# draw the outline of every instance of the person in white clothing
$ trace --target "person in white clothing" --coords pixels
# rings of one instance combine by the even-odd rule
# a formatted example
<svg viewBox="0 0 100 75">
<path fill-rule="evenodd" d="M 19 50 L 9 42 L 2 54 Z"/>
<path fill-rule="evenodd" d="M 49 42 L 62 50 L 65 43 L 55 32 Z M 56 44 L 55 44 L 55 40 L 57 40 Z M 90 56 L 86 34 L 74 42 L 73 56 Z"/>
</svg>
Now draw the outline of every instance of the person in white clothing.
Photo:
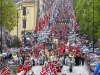
<svg viewBox="0 0 100 75">
<path fill-rule="evenodd" d="M 67 56 L 66 55 L 65 61 L 65 65 L 68 65 L 70 61 L 69 57 Z"/>
</svg>

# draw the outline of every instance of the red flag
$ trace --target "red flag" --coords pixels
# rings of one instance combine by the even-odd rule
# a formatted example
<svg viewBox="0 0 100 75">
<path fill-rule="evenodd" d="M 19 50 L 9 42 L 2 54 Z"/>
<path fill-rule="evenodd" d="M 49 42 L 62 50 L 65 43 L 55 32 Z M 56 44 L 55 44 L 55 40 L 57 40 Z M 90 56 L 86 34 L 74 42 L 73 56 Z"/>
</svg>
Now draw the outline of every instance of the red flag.
<svg viewBox="0 0 100 75">
<path fill-rule="evenodd" d="M 45 26 L 47 26 L 49 22 L 49 18 L 50 16 L 46 14 L 44 17 L 45 19 Z"/>
<path fill-rule="evenodd" d="M 6 67 L 1 70 L 0 75 L 10 75 L 9 68 L 10 67 Z"/>
<path fill-rule="evenodd" d="M 55 26 L 53 26 L 51 30 L 51 33 L 53 33 L 57 32 L 57 30 Z"/>
<path fill-rule="evenodd" d="M 80 28 L 80 26 L 76 21 L 75 26 L 75 30 L 79 30 Z"/>
<path fill-rule="evenodd" d="M 17 67 L 17 72 L 19 73 L 24 70 L 24 69 L 23 65 L 21 65 Z"/>
<path fill-rule="evenodd" d="M 41 75 L 47 75 L 47 71 L 46 70 L 43 66 L 42 68 Z"/>
<path fill-rule="evenodd" d="M 24 71 L 26 72 L 30 70 L 31 70 L 31 66 L 30 65 L 26 65 L 25 67 L 24 65 Z"/>
<path fill-rule="evenodd" d="M 56 70 L 56 69 L 53 63 L 52 63 L 50 67 L 52 73 L 53 72 Z"/>
<path fill-rule="evenodd" d="M 61 68 L 60 67 L 61 65 L 59 61 L 58 60 L 57 65 L 56 69 L 57 67 L 57 72 L 61 72 Z"/>
<path fill-rule="evenodd" d="M 65 48 L 64 47 L 60 47 L 60 52 L 63 53 L 65 52 Z"/>
<path fill-rule="evenodd" d="M 40 18 L 38 23 L 36 27 L 36 31 L 39 32 L 37 31 L 42 31 L 44 28 L 45 27 L 48 25 L 49 17 L 46 15 L 45 15 L 41 18 Z"/>
<path fill-rule="evenodd" d="M 62 27 L 62 31 L 63 35 L 66 35 L 68 29 L 67 25 L 65 25 Z"/>
<path fill-rule="evenodd" d="M 76 54 L 80 53 L 80 47 L 77 47 L 76 50 Z"/>
</svg>

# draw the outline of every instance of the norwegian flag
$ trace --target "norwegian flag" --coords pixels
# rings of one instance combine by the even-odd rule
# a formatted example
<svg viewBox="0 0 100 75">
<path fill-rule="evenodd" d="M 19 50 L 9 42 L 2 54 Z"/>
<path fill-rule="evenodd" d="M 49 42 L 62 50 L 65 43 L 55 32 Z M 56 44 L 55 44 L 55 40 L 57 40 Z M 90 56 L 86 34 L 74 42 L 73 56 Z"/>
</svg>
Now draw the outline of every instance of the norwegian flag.
<svg viewBox="0 0 100 75">
<path fill-rule="evenodd" d="M 46 67 L 42 67 L 41 75 L 47 75 L 47 72 L 45 68 Z"/>
<path fill-rule="evenodd" d="M 7 67 L 3 68 L 0 73 L 0 75 L 10 75 L 9 69 L 8 65 Z"/>
<path fill-rule="evenodd" d="M 67 33 L 68 29 L 67 25 L 64 25 L 62 28 L 62 33 L 65 34 Z"/>
<path fill-rule="evenodd" d="M 21 65 L 17 67 L 17 72 L 19 73 L 24 70 L 24 66 L 22 65 Z"/>
<path fill-rule="evenodd" d="M 50 16 L 51 15 L 48 14 L 44 15 L 43 27 L 47 26 L 49 22 L 49 18 Z M 48 11 L 48 13 L 49 13 L 49 12 Z"/>
<path fill-rule="evenodd" d="M 63 54 L 65 52 L 65 48 L 64 47 L 60 47 L 60 52 Z"/>
<path fill-rule="evenodd" d="M 80 47 L 76 47 L 76 54 L 80 53 Z"/>
<path fill-rule="evenodd" d="M 53 71 L 54 75 L 58 75 L 56 69 L 55 65 L 53 64 L 55 63 L 51 63 L 50 69 L 52 73 Z"/>
<path fill-rule="evenodd" d="M 27 66 L 24 66 L 25 75 L 26 75 L 27 72 L 31 70 L 31 66 L 29 65 L 25 65 Z"/>
<path fill-rule="evenodd" d="M 50 17 L 51 15 L 51 4 L 53 3 L 50 3 L 55 1 L 53 0 L 45 0 L 41 1 L 41 0 L 39 2 L 39 14 L 37 23 L 35 31 L 38 32 L 40 32 L 44 30 L 44 27 L 45 29 L 47 25 L 48 27 Z M 50 7 L 47 7 L 48 6 Z"/>
<path fill-rule="evenodd" d="M 44 44 L 42 43 L 43 44 L 40 43 L 38 44 L 37 45 L 36 49 L 44 49 Z"/>
<path fill-rule="evenodd" d="M 56 33 L 57 31 L 56 27 L 54 25 L 51 29 L 51 33 Z"/>
<path fill-rule="evenodd" d="M 54 65 L 54 63 L 52 63 L 50 67 L 52 73 L 53 72 L 56 70 L 56 69 Z"/>
<path fill-rule="evenodd" d="M 50 15 L 50 12 L 46 13 L 42 18 L 39 18 L 39 20 L 37 24 L 36 29 L 37 32 L 42 31 L 47 25 L 48 27 Z"/>
<path fill-rule="evenodd" d="M 80 26 L 76 21 L 75 26 L 75 30 L 77 30 L 75 31 L 80 30 Z"/>
</svg>

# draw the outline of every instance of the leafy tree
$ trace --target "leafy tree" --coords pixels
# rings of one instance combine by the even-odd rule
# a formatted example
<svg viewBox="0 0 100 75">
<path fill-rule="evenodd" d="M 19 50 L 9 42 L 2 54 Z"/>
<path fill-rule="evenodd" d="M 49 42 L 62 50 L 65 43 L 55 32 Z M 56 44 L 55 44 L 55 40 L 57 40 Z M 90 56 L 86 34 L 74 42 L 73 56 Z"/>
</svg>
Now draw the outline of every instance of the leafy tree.
<svg viewBox="0 0 100 75">
<path fill-rule="evenodd" d="M 74 0 L 75 2 L 74 1 L 75 5 L 75 10 L 77 18 L 78 22 L 79 20 L 80 26 L 80 31 L 81 33 L 89 35 L 89 37 L 92 41 L 93 36 L 95 39 L 96 40 L 100 38 L 100 13 L 99 15 L 100 9 L 100 0 L 93 0 L 95 1 L 91 0 Z"/>
<path fill-rule="evenodd" d="M 17 25 L 16 20 L 17 22 L 17 16 L 16 5 L 13 0 L 0 0 L 0 26 L 4 27 L 5 28 L 9 31 L 10 31 Z"/>
</svg>

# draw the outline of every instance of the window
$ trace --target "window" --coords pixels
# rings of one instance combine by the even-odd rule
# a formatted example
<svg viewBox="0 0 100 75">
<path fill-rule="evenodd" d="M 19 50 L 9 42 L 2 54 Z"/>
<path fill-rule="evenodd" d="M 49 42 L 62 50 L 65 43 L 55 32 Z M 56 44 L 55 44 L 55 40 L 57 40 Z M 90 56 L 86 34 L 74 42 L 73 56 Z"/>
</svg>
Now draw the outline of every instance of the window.
<svg viewBox="0 0 100 75">
<path fill-rule="evenodd" d="M 26 7 L 23 7 L 23 15 L 26 16 Z"/>
<path fill-rule="evenodd" d="M 23 19 L 23 28 L 26 28 L 26 19 Z"/>
</svg>

